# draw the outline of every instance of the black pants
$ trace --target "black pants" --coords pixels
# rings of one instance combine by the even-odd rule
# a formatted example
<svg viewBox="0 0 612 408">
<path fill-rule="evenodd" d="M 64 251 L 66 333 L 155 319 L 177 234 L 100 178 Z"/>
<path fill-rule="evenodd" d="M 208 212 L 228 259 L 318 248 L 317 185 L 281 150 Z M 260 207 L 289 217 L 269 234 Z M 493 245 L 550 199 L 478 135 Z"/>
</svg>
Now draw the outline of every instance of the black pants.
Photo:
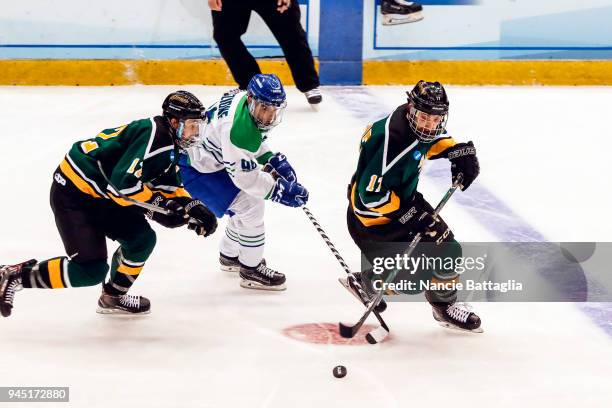
<svg viewBox="0 0 612 408">
<path fill-rule="evenodd" d="M 249 81 L 255 75 L 261 73 L 259 66 L 242 41 L 241 36 L 246 32 L 252 10 L 258 13 L 270 29 L 283 51 L 297 87 L 303 93 L 319 86 L 319 80 L 314 64 L 312 53 L 307 42 L 306 34 L 300 23 L 300 8 L 297 0 L 293 0 L 289 9 L 281 14 L 277 10 L 277 0 L 223 0 L 222 11 L 212 11 L 213 29 L 213 36 L 223 57 L 230 69 L 235 80 L 241 89 L 246 89 Z"/>
<path fill-rule="evenodd" d="M 50 194 L 50 202 L 55 218 L 56 224 L 67 254 L 73 261 L 81 263 L 95 261 L 106 261 L 108 256 L 107 252 L 106 237 L 114 240 L 127 241 L 140 240 L 142 236 L 155 235 L 147 221 L 142 210 L 136 207 L 122 207 L 106 199 L 96 199 L 81 192 L 68 180 L 55 179 L 52 184 Z M 54 174 L 62 174 L 58 168 Z"/>
</svg>

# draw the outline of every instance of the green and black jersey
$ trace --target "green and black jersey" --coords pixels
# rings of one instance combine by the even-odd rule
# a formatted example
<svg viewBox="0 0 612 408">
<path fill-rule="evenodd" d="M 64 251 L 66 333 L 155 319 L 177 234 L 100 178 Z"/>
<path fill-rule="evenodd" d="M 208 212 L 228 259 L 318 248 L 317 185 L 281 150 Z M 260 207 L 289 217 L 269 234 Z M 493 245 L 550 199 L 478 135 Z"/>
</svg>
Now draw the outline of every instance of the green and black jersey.
<svg viewBox="0 0 612 408">
<path fill-rule="evenodd" d="M 156 192 L 169 198 L 179 196 L 189 196 L 182 186 L 176 167 L 179 153 L 173 142 L 171 130 L 166 120 L 160 116 L 134 121 L 127 125 L 101 131 L 96 137 L 74 143 L 60 165 L 61 172 L 83 193 L 98 199 L 111 199 L 120 205 L 127 206 L 130 202 L 120 197 L 119 193 L 141 202 L 149 201 Z M 111 182 L 112 186 L 107 183 L 104 174 Z"/>
<path fill-rule="evenodd" d="M 374 123 L 367 128 L 361 140 L 359 160 L 350 188 L 351 207 L 356 217 L 365 227 L 387 224 L 401 213 L 400 209 L 407 208 L 417 188 L 420 172 L 425 160 L 439 158 L 444 151 L 456 143 L 449 135 L 444 134 L 428 143 L 421 142 L 411 129 L 406 117 L 407 103 L 400 106 L 389 116 Z"/>
</svg>

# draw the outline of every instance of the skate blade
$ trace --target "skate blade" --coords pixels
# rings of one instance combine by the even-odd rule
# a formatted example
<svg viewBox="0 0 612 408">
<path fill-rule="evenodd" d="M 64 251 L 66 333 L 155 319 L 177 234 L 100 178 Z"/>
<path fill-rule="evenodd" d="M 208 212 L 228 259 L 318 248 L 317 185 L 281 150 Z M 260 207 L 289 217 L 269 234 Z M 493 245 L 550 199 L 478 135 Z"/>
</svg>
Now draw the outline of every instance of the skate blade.
<svg viewBox="0 0 612 408">
<path fill-rule="evenodd" d="M 479 328 L 472 330 L 468 330 L 457 326 L 447 322 L 439 321 L 438 320 L 438 324 L 442 327 L 453 330 L 462 331 L 460 332 L 479 333 L 483 333 L 484 331 L 481 326 Z"/>
<path fill-rule="evenodd" d="M 403 24 L 412 23 L 420 21 L 424 19 L 422 12 L 417 12 L 407 15 L 393 15 L 395 14 L 387 15 L 382 15 L 382 25 L 396 25 Z"/>
<path fill-rule="evenodd" d="M 320 108 L 320 103 L 314 104 L 310 104 L 309 102 L 310 107 L 314 112 L 318 112 Z"/>
<path fill-rule="evenodd" d="M 242 279 L 240 283 L 240 286 L 247 289 L 265 290 L 268 291 L 282 291 L 286 290 L 286 286 L 285 283 L 275 286 L 268 286 L 260 284 L 256 282 L 248 281 Z"/>
<path fill-rule="evenodd" d="M 240 266 L 226 266 L 222 265 L 221 264 L 220 269 L 222 272 L 233 273 L 238 273 L 240 270 Z"/>
<path fill-rule="evenodd" d="M 150 314 L 150 310 L 144 312 L 136 313 L 127 312 L 123 310 L 117 309 L 102 308 L 98 306 L 96 313 L 105 315 L 126 316 L 139 316 L 146 315 Z"/>
</svg>

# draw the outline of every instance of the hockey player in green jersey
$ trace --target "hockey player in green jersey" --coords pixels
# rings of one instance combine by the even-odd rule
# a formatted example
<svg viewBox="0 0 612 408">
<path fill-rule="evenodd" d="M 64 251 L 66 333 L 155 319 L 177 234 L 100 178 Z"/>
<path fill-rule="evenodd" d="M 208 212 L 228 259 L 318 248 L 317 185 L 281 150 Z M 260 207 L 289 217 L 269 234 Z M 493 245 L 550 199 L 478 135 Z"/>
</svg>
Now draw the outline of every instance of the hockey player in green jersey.
<svg viewBox="0 0 612 408">
<path fill-rule="evenodd" d="M 207 122 L 201 144 L 188 149 L 188 155 L 183 155 L 180 160 L 181 174 L 185 187 L 193 197 L 200 199 L 220 218 L 227 214 L 229 218 L 225 233 L 220 244 L 220 262 L 222 271 L 238 272 L 241 279 L 241 287 L 268 290 L 285 290 L 285 275 L 269 267 L 263 257 L 265 240 L 264 213 L 266 199 L 288 206 L 297 207 L 304 205 L 308 199 L 308 192 L 297 180 L 295 172 L 283 154 L 273 153 L 266 143 L 267 135 L 281 120 L 286 103 L 286 95 L 280 80 L 274 75 L 257 74 L 250 80 L 246 91 L 234 91 L 227 93 L 206 111 Z M 273 170 L 269 172 L 264 171 L 264 167 Z"/>
<path fill-rule="evenodd" d="M 146 216 L 171 229 L 186 224 L 197 233 L 205 236 L 213 233 L 216 227 L 216 218 L 202 203 L 191 198 L 183 187 L 177 172 L 178 151 L 197 143 L 203 123 L 202 116 L 203 106 L 196 97 L 186 91 L 178 91 L 167 96 L 162 105 L 163 115 L 134 121 L 126 125 L 101 131 L 96 137 L 74 143 L 55 172 L 50 194 L 50 200 L 57 227 L 68 256 L 61 256 L 39 262 L 35 260 L 0 267 L 0 312 L 6 318 L 12 313 L 15 292 L 23 288 L 60 288 L 92 286 L 104 282 L 108 271 L 106 237 L 118 241 L 119 247 L 112 257 L 109 279 L 104 283 L 98 305 L 98 313 L 144 314 L 150 311 L 150 302 L 146 297 L 129 295 L 128 291 L 142 270 L 156 243 L 156 235 L 146 220 Z M 166 214 L 143 209 L 149 203 L 149 210 L 155 207 L 167 210 Z"/>
<path fill-rule="evenodd" d="M 424 247 L 429 251 L 438 255 L 461 256 L 461 248 L 450 229 L 441 217 L 434 218 L 432 207 L 417 190 L 420 172 L 426 160 L 445 158 L 450 161 L 453 180 L 463 174 L 462 190 L 467 189 L 479 173 L 479 166 L 473 142 L 458 143 L 446 133 L 449 103 L 446 91 L 440 83 L 420 81 L 408 95 L 408 102 L 400 106 L 389 116 L 372 124 L 367 129 L 361 140 L 358 164 L 348 189 L 349 203 L 347 218 L 349 232 L 366 257 L 371 260 L 376 252 L 387 243 L 410 243 L 417 233 L 423 233 L 422 245 L 417 250 Z M 457 290 L 444 290 L 427 290 L 425 294 L 433 309 L 434 318 L 444 326 L 471 331 L 480 331 L 480 318 L 465 305 L 456 302 Z M 452 283 L 458 280 L 458 274 L 453 270 L 434 270 L 432 282 Z M 369 287 L 374 277 L 371 270 L 357 274 L 365 287 Z"/>
</svg>

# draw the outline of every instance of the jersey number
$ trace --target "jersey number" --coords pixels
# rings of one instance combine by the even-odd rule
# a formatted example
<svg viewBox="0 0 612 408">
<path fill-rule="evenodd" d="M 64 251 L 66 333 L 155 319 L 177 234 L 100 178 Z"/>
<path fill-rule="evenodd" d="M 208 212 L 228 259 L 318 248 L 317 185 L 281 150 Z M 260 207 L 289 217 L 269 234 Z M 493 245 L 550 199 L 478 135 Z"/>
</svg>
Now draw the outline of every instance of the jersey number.
<svg viewBox="0 0 612 408">
<path fill-rule="evenodd" d="M 241 167 L 243 171 L 248 172 L 254 170 L 256 167 L 257 169 L 257 163 L 251 160 L 249 161 L 250 160 L 241 159 Z"/>
<path fill-rule="evenodd" d="M 371 192 L 375 192 L 377 193 L 381 191 L 383 177 L 379 177 L 376 175 L 372 175 L 370 179 L 370 181 L 367 187 L 366 186 L 366 191 Z"/>
<path fill-rule="evenodd" d="M 87 154 L 92 151 L 98 148 L 99 147 L 97 143 L 97 142 L 89 140 L 82 143 L 81 144 L 81 148 L 85 154 Z"/>
<path fill-rule="evenodd" d="M 97 142 L 92 140 L 88 140 L 81 143 L 81 148 L 85 154 L 87 154 L 92 151 L 98 148 L 99 146 Z M 117 136 L 128 126 L 126 125 L 120 127 L 112 129 L 114 131 L 110 134 L 106 134 L 102 132 L 96 136 L 102 139 L 107 140 Z"/>
<path fill-rule="evenodd" d="M 108 134 L 107 134 L 103 132 L 100 133 L 96 136 L 98 137 L 105 140 L 118 136 L 127 126 L 128 125 L 124 125 L 119 127 L 112 129 L 114 131 Z"/>
</svg>

